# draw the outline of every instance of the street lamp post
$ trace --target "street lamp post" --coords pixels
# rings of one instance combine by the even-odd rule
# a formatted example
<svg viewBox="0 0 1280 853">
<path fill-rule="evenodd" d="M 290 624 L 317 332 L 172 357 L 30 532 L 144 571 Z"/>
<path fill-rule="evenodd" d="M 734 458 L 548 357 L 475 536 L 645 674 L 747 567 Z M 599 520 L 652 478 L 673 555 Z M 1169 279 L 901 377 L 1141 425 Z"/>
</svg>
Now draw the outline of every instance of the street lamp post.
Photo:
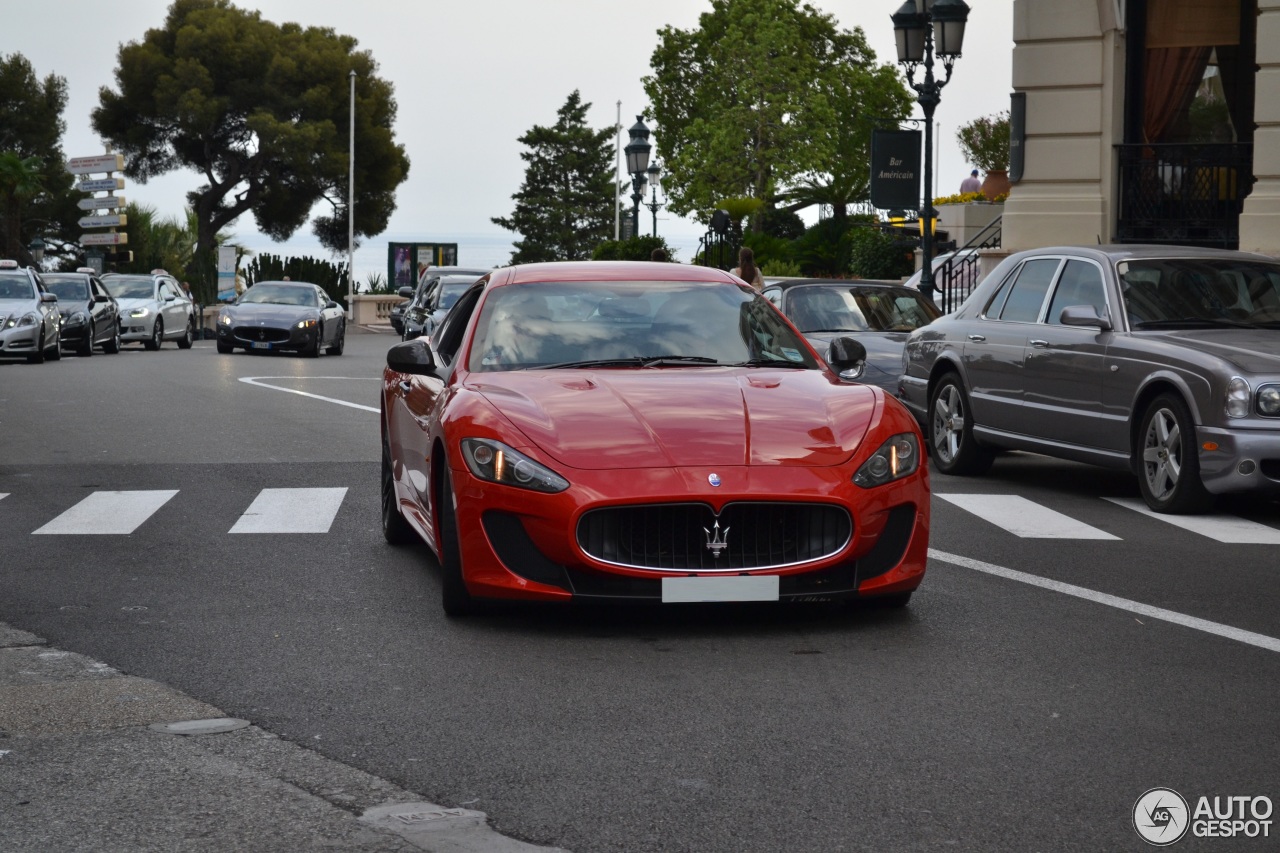
<svg viewBox="0 0 1280 853">
<path fill-rule="evenodd" d="M 932 299 L 934 290 L 932 265 L 934 211 L 932 201 L 932 135 L 934 111 L 939 103 L 941 90 L 951 79 L 954 62 L 961 54 L 965 26 L 970 9 L 964 0 L 906 0 L 900 9 L 890 17 L 894 25 L 899 63 L 905 68 L 908 83 L 917 94 L 925 118 L 924 157 L 924 201 L 920 214 L 922 265 L 919 289 L 928 298 Z M 935 53 L 947 72 L 943 80 L 936 79 L 933 74 Z M 924 67 L 924 76 L 920 84 L 915 81 L 916 68 L 922 63 Z"/>
<path fill-rule="evenodd" d="M 655 162 L 650 164 L 647 170 L 648 180 L 648 184 L 651 189 L 651 201 L 645 203 L 645 206 L 651 211 L 653 219 L 652 228 L 652 236 L 657 237 L 657 211 L 666 205 L 658 200 L 659 180 L 661 169 L 658 163 Z"/>
<path fill-rule="evenodd" d="M 36 267 L 41 267 L 47 246 L 45 242 L 40 236 L 36 236 L 31 242 L 28 248 L 32 259 Z"/>
<path fill-rule="evenodd" d="M 650 133 L 641 116 L 637 116 L 637 122 L 629 129 L 630 139 L 624 150 L 627 162 L 627 171 L 632 177 L 633 192 L 631 196 L 633 202 L 632 237 L 639 236 L 639 212 L 640 204 L 643 200 L 650 154 L 652 147 L 649 141 Z"/>
</svg>

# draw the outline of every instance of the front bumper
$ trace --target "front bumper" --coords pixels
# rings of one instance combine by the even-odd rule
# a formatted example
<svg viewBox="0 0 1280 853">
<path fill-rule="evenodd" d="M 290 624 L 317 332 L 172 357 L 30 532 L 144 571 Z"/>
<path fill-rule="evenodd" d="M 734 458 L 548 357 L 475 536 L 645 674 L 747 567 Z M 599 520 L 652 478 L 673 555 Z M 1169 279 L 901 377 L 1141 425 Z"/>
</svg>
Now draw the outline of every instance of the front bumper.
<svg viewBox="0 0 1280 853">
<path fill-rule="evenodd" d="M 1274 428 L 1244 429 L 1198 428 L 1200 475 L 1206 490 L 1213 494 L 1224 494 L 1242 492 L 1255 492 L 1263 494 L 1280 494 L 1280 422 Z M 1204 447 L 1206 443 L 1217 444 L 1217 449 L 1207 451 Z"/>
<path fill-rule="evenodd" d="M 286 351 L 299 351 L 312 349 L 320 332 L 319 326 L 298 329 L 295 325 L 287 327 L 276 325 L 262 325 L 244 326 L 219 324 L 217 328 L 217 340 L 221 343 L 250 350 L 265 351 L 281 350 Z"/>
<path fill-rule="evenodd" d="M 0 331 L 0 353 L 12 352 L 17 353 L 30 353 L 35 351 L 39 339 L 40 325 L 16 327 Z"/>
</svg>

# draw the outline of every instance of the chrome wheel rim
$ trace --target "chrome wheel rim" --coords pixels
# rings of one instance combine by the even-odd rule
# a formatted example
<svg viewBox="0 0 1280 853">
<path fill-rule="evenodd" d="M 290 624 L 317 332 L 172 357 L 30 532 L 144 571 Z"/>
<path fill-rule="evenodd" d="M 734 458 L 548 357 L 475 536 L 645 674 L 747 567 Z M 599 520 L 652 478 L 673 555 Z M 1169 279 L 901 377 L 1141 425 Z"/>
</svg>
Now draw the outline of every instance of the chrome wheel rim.
<svg viewBox="0 0 1280 853">
<path fill-rule="evenodd" d="M 1144 474 L 1149 491 L 1158 500 L 1167 499 L 1176 489 L 1180 478 L 1183 460 L 1183 450 L 1180 428 L 1173 412 L 1166 408 L 1160 408 L 1153 416 L 1149 422 L 1144 438 L 1143 451 Z"/>
<path fill-rule="evenodd" d="M 947 463 L 954 461 L 959 451 L 962 440 L 965 416 L 960 390 L 956 385 L 948 385 L 940 391 L 935 400 L 932 416 L 932 437 L 935 450 L 940 460 Z"/>
</svg>

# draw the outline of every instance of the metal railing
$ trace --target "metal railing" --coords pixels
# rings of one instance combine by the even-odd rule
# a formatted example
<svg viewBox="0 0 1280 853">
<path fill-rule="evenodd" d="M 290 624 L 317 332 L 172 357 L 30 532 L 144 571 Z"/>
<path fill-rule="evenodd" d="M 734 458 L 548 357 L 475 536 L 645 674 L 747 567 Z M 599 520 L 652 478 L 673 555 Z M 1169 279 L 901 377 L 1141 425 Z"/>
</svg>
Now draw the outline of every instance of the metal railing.
<svg viewBox="0 0 1280 853">
<path fill-rule="evenodd" d="M 950 313 L 956 310 L 982 278 L 979 249 L 997 248 L 1001 245 L 1002 227 L 1002 216 L 997 216 L 960 248 L 955 248 L 954 240 L 948 249 L 951 253 L 934 269 L 935 300 L 944 313 Z"/>
<path fill-rule="evenodd" d="M 1117 242 L 1179 244 L 1233 249 L 1239 246 L 1239 218 L 1243 203 L 1253 184 L 1253 144 L 1214 143 L 1117 145 L 1120 182 L 1120 206 L 1116 236 Z"/>
</svg>

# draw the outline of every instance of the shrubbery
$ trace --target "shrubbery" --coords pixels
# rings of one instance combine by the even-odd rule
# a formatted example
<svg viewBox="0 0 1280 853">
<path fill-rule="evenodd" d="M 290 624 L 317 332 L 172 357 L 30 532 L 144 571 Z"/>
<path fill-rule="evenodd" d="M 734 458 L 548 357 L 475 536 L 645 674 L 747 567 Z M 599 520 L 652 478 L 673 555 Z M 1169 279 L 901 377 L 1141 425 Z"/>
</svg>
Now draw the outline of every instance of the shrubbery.
<svg viewBox="0 0 1280 853">
<path fill-rule="evenodd" d="M 318 285 L 324 289 L 329 298 L 344 304 L 347 297 L 347 274 L 345 265 L 304 256 L 283 258 L 272 254 L 263 253 L 255 256 L 245 267 L 246 284 L 250 285 L 262 281 L 279 281 L 287 277 L 294 282 L 307 282 Z"/>
</svg>

